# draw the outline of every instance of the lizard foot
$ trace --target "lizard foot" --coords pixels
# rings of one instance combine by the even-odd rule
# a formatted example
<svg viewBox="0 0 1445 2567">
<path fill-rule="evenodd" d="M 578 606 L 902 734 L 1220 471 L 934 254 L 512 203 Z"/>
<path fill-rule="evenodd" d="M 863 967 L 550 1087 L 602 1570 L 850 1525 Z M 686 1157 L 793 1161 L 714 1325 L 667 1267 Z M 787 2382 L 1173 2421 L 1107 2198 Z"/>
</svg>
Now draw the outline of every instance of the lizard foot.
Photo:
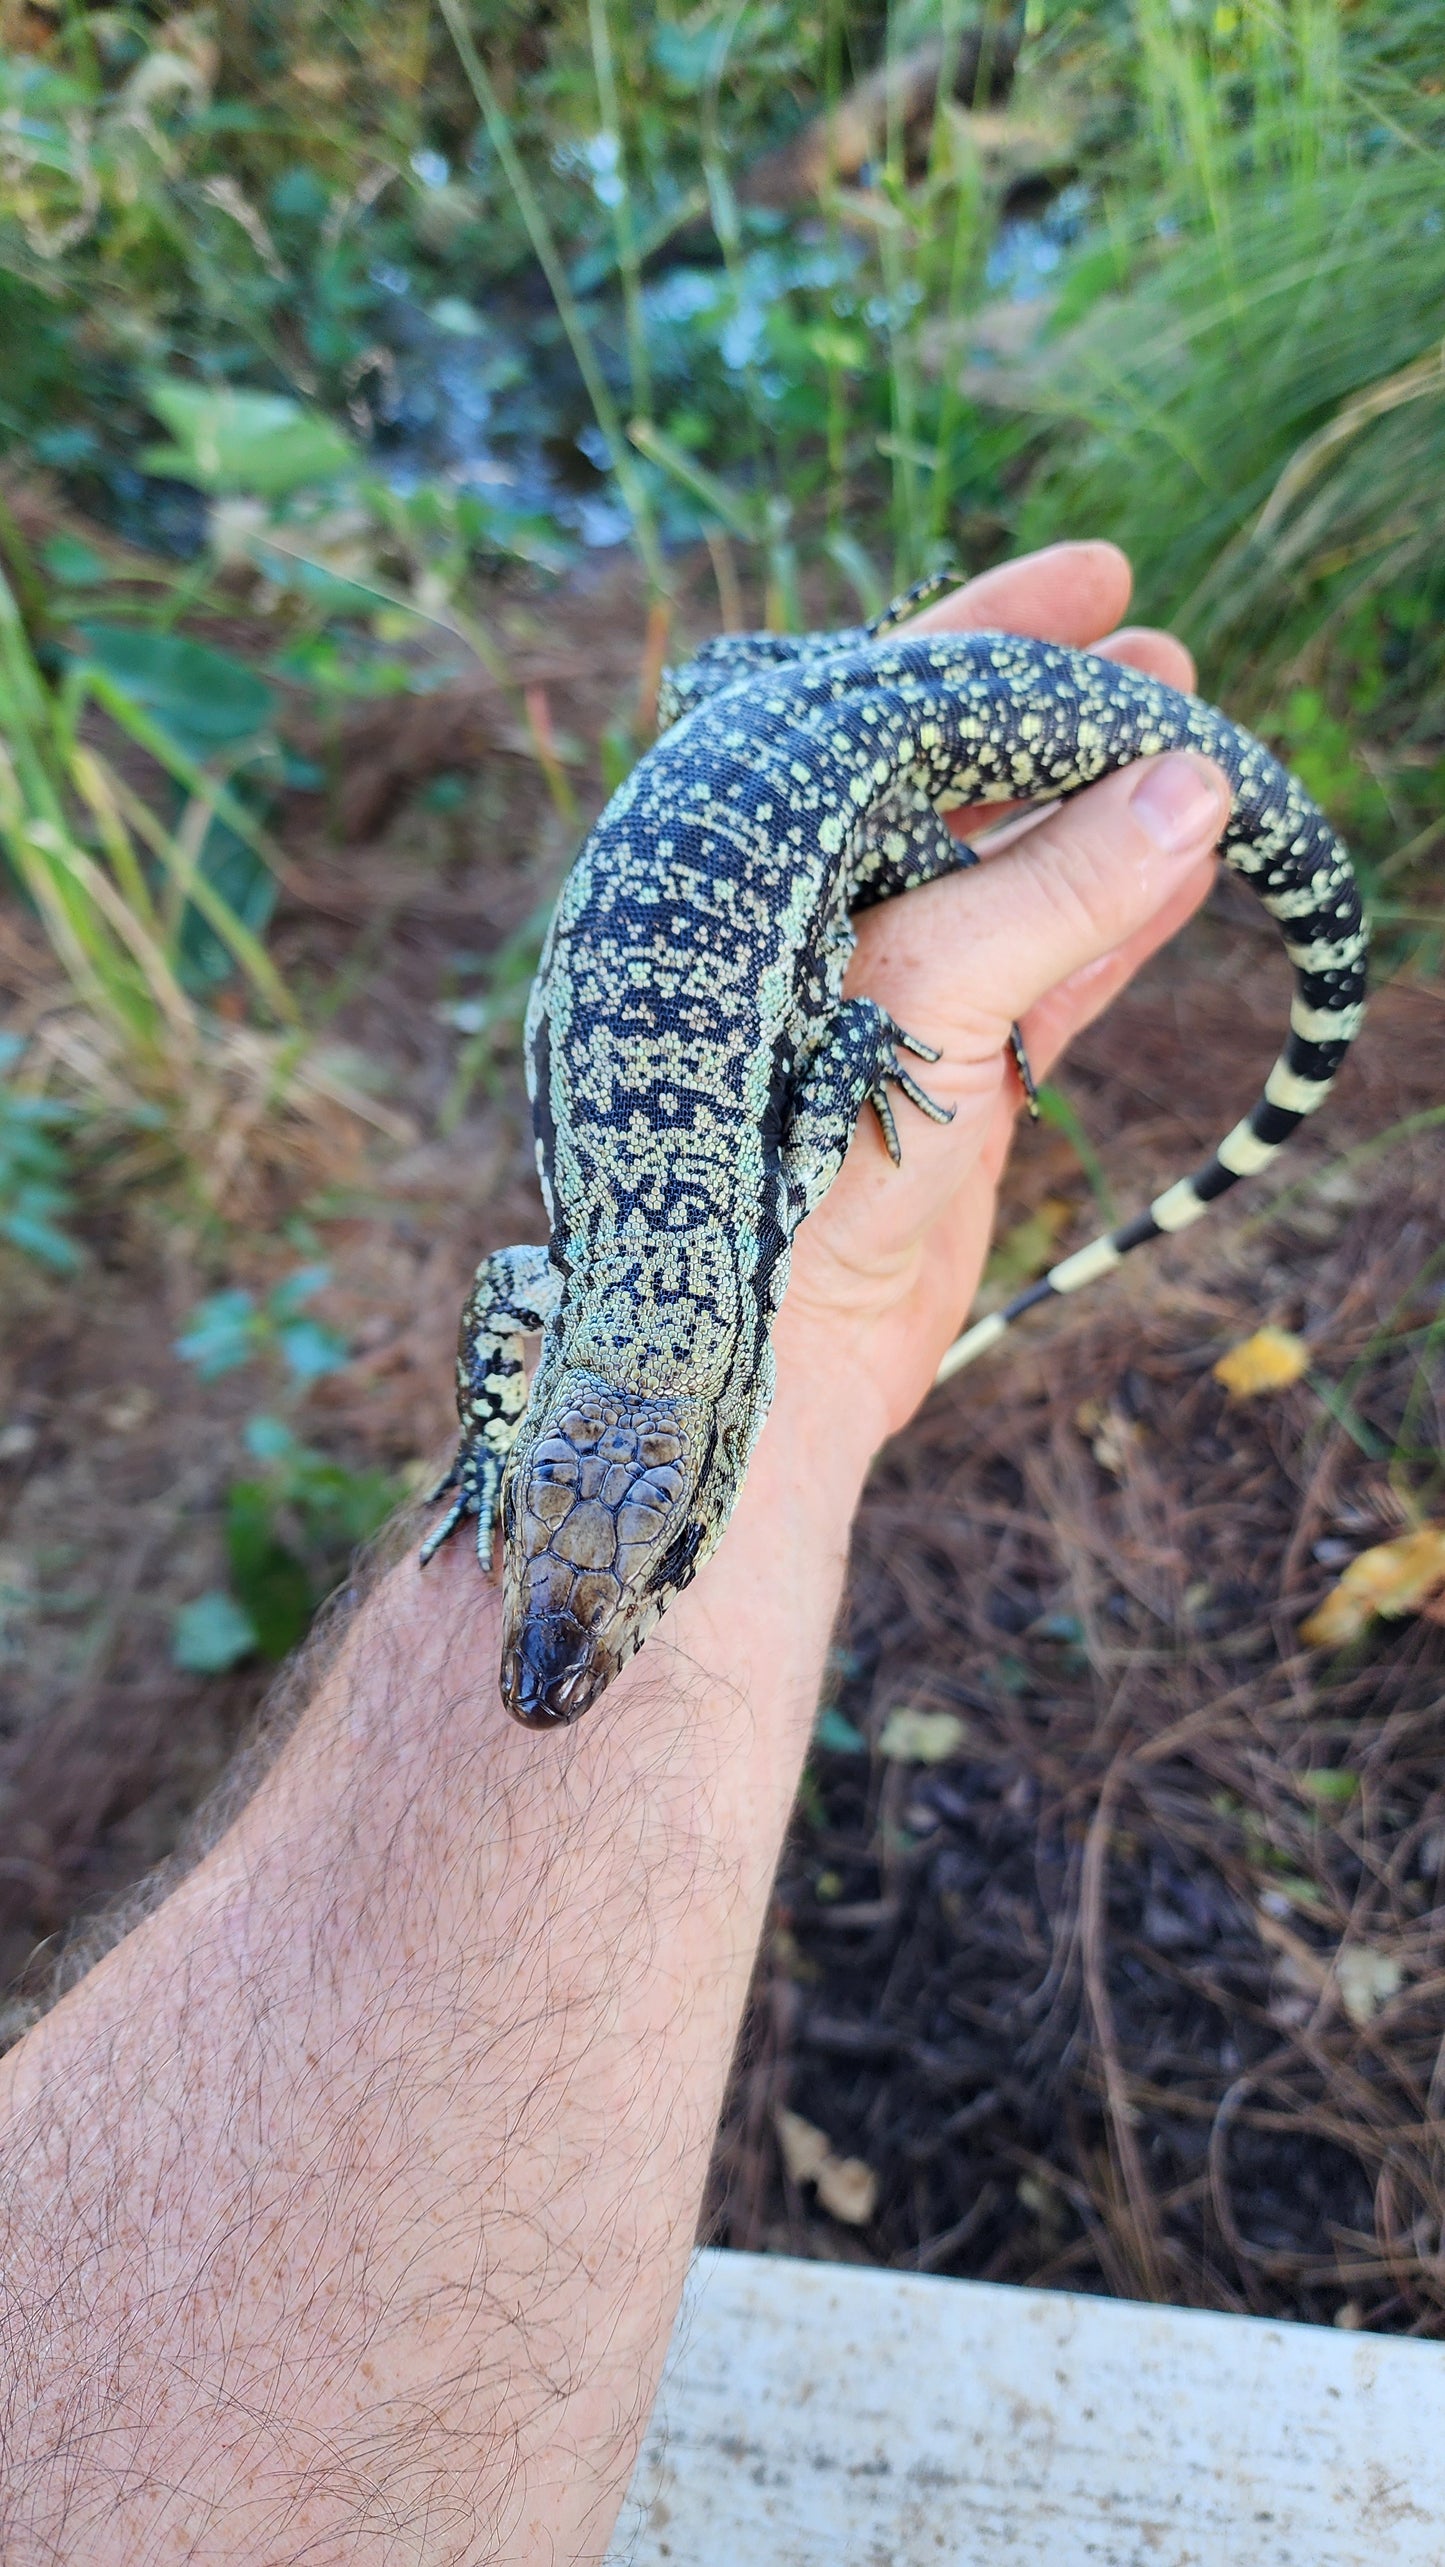
<svg viewBox="0 0 1445 2567">
<path fill-rule="evenodd" d="M 433 1530 L 420 1550 L 418 1566 L 426 1566 L 469 1513 L 477 1515 L 477 1553 L 484 1571 L 490 1568 L 493 1529 L 504 1462 L 485 1446 L 464 1438 L 452 1467 L 429 1496 L 427 1504 L 439 1502 L 451 1489 L 457 1492 L 445 1517 Z"/>
<path fill-rule="evenodd" d="M 886 1149 L 895 1166 L 901 1165 L 902 1149 L 888 1088 L 892 1084 L 920 1111 L 934 1123 L 947 1124 L 953 1120 L 956 1109 L 931 1098 L 904 1064 L 895 1058 L 884 1066 L 868 1092 L 868 1100 L 877 1116 Z M 941 1056 L 940 1051 L 911 1035 L 888 1018 L 884 1028 L 889 1039 L 900 1048 L 927 1062 L 936 1062 Z"/>
</svg>

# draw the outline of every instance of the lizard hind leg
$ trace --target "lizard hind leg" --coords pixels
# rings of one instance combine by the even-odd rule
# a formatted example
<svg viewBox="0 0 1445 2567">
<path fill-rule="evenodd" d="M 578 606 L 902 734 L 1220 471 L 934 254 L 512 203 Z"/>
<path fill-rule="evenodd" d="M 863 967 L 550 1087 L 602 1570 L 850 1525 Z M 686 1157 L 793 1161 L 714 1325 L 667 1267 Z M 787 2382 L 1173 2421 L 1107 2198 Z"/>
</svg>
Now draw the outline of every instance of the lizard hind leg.
<svg viewBox="0 0 1445 2567">
<path fill-rule="evenodd" d="M 852 909 L 855 913 L 951 873 L 976 867 L 981 860 L 975 848 L 954 835 L 924 789 L 914 780 L 904 780 L 875 804 L 856 833 L 851 851 Z M 1018 1023 L 1010 1025 L 1008 1041 L 1030 1118 L 1039 1119 L 1038 1090 Z"/>
<path fill-rule="evenodd" d="M 469 1514 L 477 1516 L 477 1552 L 484 1568 L 490 1566 L 492 1535 L 507 1461 L 528 1400 L 521 1341 L 544 1328 L 560 1302 L 561 1278 L 546 1247 L 527 1246 L 501 1250 L 481 1263 L 461 1318 L 456 1369 L 456 1392 L 461 1435 L 454 1463 L 433 1494 L 434 1502 L 453 1489 L 457 1493 L 445 1517 L 433 1530 L 418 1555 L 424 1567 Z"/>
</svg>

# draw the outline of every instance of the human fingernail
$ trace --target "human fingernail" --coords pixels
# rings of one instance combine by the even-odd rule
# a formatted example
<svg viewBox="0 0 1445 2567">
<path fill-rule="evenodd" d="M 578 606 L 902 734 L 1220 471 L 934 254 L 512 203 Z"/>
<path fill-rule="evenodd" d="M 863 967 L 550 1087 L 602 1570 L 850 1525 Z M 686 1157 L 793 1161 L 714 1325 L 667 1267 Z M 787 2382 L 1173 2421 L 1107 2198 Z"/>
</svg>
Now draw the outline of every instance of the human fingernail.
<svg viewBox="0 0 1445 2567">
<path fill-rule="evenodd" d="M 1222 828 L 1226 809 L 1225 794 L 1221 779 L 1207 761 L 1191 752 L 1173 752 L 1158 759 L 1143 775 L 1131 795 L 1131 808 L 1138 821 L 1159 848 L 1168 855 L 1196 851 Z"/>
</svg>

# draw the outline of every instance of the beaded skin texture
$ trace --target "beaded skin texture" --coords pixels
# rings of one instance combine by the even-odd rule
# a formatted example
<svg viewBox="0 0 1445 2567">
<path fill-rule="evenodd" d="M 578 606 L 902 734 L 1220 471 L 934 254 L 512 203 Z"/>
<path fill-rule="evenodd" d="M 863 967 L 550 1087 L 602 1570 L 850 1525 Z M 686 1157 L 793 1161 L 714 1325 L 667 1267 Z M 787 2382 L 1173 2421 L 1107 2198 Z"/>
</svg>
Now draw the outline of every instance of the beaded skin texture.
<svg viewBox="0 0 1445 2567">
<path fill-rule="evenodd" d="M 908 1063 L 936 1057 L 868 999 L 841 995 L 857 912 L 976 860 L 939 817 L 952 806 L 1067 796 L 1139 757 L 1187 745 L 1217 761 L 1235 789 L 1221 853 L 1279 923 L 1298 978 L 1287 1039 L 1259 1100 L 1201 1168 L 967 1332 L 945 1358 L 940 1379 L 993 1344 L 1025 1309 L 1096 1279 L 1142 1242 L 1187 1226 L 1241 1177 L 1261 1169 L 1327 1094 L 1362 1019 L 1367 935 L 1348 857 L 1321 812 L 1263 745 L 1208 706 L 1119 663 L 1011 634 L 898 632 L 919 591 L 870 626 L 824 636 L 722 636 L 663 684 L 663 733 L 604 809 L 562 889 L 531 996 L 524 1039 L 550 1245 L 506 1249 L 483 1262 L 461 1321 L 457 1375 L 461 1447 L 441 1490 L 453 1498 L 422 1559 L 471 1515 L 486 1568 L 499 1515 L 505 1556 L 501 1695 L 514 1716 L 538 1728 L 573 1721 L 595 1699 L 715 1546 L 728 1520 L 773 1391 L 771 1328 L 787 1281 L 792 1234 L 832 1185 L 865 1102 L 898 1155 L 894 1097 L 945 1120 Z M 521 1340 L 540 1330 L 544 1340 L 529 1399 Z"/>
</svg>

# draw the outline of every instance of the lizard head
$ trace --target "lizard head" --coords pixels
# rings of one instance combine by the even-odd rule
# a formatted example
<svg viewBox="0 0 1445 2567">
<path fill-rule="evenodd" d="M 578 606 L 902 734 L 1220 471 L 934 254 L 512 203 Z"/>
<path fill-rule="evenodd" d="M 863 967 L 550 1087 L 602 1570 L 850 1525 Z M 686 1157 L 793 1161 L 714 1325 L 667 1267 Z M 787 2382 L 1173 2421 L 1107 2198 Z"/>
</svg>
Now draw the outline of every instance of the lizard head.
<svg viewBox="0 0 1445 2567">
<path fill-rule="evenodd" d="M 501 1686 L 505 1706 L 525 1725 L 540 1728 L 575 1722 L 609 1683 L 691 1577 L 704 1547 L 704 1529 L 695 1508 L 703 1452 L 711 1440 L 704 1406 L 694 1399 L 645 1396 L 612 1388 L 591 1374 L 565 1375 L 534 1425 L 530 1413 L 513 1454 L 503 1498 L 504 1604 Z"/>
</svg>

